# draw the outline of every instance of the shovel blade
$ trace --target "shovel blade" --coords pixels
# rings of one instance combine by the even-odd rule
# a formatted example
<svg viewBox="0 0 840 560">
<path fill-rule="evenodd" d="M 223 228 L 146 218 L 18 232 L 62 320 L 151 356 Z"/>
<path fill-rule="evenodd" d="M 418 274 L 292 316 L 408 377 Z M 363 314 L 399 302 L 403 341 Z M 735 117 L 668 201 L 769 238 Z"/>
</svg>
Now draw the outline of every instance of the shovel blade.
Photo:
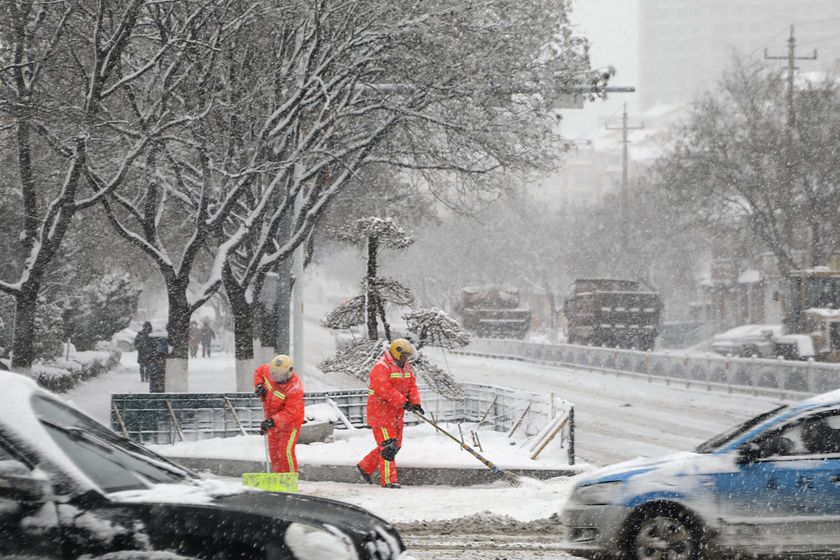
<svg viewBox="0 0 840 560">
<path fill-rule="evenodd" d="M 243 486 L 249 486 L 258 488 L 266 491 L 294 493 L 298 492 L 298 481 L 299 477 L 298 473 L 242 473 L 242 482 Z"/>
</svg>

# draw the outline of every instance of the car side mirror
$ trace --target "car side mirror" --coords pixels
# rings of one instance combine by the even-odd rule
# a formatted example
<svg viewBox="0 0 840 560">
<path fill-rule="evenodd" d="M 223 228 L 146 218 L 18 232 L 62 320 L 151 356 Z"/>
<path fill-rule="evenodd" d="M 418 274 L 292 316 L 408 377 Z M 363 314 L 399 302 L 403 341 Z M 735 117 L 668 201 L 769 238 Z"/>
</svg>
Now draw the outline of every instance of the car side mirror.
<svg viewBox="0 0 840 560">
<path fill-rule="evenodd" d="M 51 493 L 51 485 L 46 475 L 40 471 L 31 469 L 21 462 L 16 460 L 0 460 L 0 499 L 9 499 L 26 503 L 44 503 Z"/>
</svg>

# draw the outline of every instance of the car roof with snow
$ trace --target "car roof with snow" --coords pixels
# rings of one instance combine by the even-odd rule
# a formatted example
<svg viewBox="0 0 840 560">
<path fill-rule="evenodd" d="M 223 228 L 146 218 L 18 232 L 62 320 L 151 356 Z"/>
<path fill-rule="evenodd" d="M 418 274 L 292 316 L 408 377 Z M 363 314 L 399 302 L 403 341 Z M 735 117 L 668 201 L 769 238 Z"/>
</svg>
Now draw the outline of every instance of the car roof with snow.
<svg viewBox="0 0 840 560">
<path fill-rule="evenodd" d="M 825 406 L 829 405 L 840 404 L 840 389 L 834 390 L 807 398 L 794 404 L 794 408 L 801 409 L 811 408 L 817 406 Z"/>
</svg>

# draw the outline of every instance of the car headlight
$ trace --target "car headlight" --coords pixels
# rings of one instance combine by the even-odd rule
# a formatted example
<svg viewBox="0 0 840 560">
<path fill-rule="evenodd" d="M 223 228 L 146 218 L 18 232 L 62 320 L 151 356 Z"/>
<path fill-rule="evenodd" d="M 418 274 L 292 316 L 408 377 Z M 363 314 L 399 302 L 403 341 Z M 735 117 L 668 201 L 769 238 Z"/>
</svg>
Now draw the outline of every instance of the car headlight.
<svg viewBox="0 0 840 560">
<path fill-rule="evenodd" d="M 613 502 L 616 498 L 623 485 L 623 481 L 608 481 L 575 488 L 571 497 L 572 502 L 584 505 L 604 505 Z"/>
<path fill-rule="evenodd" d="M 327 559 L 346 560 L 359 560 L 354 544 L 348 535 L 331 526 L 317 527 L 292 522 L 287 529 L 284 536 L 285 543 L 297 560 L 322 560 Z"/>
</svg>

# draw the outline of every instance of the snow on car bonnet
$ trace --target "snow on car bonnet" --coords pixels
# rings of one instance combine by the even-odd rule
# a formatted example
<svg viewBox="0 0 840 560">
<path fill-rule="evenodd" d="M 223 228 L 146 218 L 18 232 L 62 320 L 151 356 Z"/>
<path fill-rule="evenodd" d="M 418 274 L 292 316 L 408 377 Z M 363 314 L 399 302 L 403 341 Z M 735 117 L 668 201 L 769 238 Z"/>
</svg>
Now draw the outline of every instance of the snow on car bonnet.
<svg viewBox="0 0 840 560">
<path fill-rule="evenodd" d="M 640 458 L 620 463 L 599 469 L 581 477 L 580 485 L 611 481 L 624 481 L 633 484 L 634 491 L 646 491 L 641 485 L 650 485 L 650 489 L 660 489 L 677 485 L 682 485 L 685 478 L 710 473 L 732 472 L 736 469 L 733 459 L 725 455 L 709 454 L 700 454 L 692 452 L 681 452 L 653 458 Z"/>
<path fill-rule="evenodd" d="M 110 493 L 107 497 L 118 502 L 144 502 L 194 504 L 206 504 L 212 502 L 217 497 L 248 492 L 261 492 L 254 488 L 244 487 L 238 479 L 227 479 L 208 477 L 200 478 L 188 484 L 157 484 L 147 489 L 122 491 Z"/>
</svg>

